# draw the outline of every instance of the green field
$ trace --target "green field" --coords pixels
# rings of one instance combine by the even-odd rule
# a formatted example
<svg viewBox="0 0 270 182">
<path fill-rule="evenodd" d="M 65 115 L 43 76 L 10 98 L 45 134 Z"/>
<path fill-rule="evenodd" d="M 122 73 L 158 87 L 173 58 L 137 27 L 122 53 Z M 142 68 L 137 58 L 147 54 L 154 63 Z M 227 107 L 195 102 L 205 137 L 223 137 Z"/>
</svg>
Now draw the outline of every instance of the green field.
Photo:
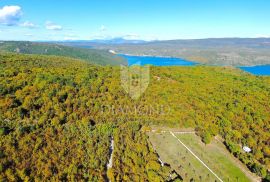
<svg viewBox="0 0 270 182">
<path fill-rule="evenodd" d="M 149 135 L 150 141 L 155 149 L 159 155 L 162 161 L 171 165 L 182 177 L 185 181 L 189 181 L 192 179 L 196 181 L 221 181 L 197 159 L 175 138 L 168 132 L 159 134 L 151 132 L 147 135 Z M 242 182 L 251 181 L 255 180 L 248 178 L 242 170 L 245 170 L 245 168 L 240 169 L 241 165 L 237 164 L 236 160 L 228 153 L 222 143 L 215 140 L 210 144 L 206 145 L 201 142 L 199 137 L 194 134 L 175 134 L 187 147 L 209 167 L 222 181 L 237 181 Z"/>
</svg>

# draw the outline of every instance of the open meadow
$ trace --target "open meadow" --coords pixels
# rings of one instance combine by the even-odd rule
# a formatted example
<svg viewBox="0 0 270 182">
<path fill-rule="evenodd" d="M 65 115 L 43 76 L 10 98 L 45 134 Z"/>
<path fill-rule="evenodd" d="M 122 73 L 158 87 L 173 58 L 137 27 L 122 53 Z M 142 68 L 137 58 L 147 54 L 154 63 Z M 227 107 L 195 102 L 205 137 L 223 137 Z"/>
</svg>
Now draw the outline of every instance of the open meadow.
<svg viewBox="0 0 270 182">
<path fill-rule="evenodd" d="M 179 175 L 182 176 L 184 181 L 191 181 L 189 180 L 198 181 L 237 181 L 241 182 L 252 181 L 258 180 L 254 178 L 236 159 L 227 152 L 225 146 L 220 142 L 214 139 L 210 144 L 206 145 L 200 141 L 200 137 L 192 133 L 177 133 L 163 132 L 159 133 L 155 132 L 149 132 L 148 134 L 151 143 L 158 154 L 162 162 L 169 164 L 174 168 Z M 177 138 L 173 137 L 176 136 Z"/>
</svg>

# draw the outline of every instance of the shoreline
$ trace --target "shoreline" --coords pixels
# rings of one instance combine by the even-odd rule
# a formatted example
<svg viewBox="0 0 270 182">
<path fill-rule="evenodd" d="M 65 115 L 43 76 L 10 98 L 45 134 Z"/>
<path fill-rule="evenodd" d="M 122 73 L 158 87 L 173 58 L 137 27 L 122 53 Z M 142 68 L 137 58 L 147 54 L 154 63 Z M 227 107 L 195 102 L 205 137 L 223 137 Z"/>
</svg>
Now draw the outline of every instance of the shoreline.
<svg viewBox="0 0 270 182">
<path fill-rule="evenodd" d="M 197 65 L 217 66 L 221 67 L 225 67 L 229 66 L 232 67 L 237 68 L 248 73 L 250 73 L 254 75 L 261 76 L 270 76 L 270 74 L 256 74 L 248 71 L 243 68 L 247 68 L 260 67 L 266 66 L 270 66 L 270 64 L 266 64 L 248 65 L 235 65 L 237 66 L 231 65 L 215 65 L 204 63 L 199 63 L 201 62 L 187 60 L 183 58 L 170 56 L 159 56 L 155 55 L 139 54 L 132 54 L 117 52 L 113 50 L 109 50 L 110 53 L 121 56 L 139 57 L 143 57 L 145 58 L 149 57 L 158 58 L 163 58 L 178 59 L 182 59 L 180 60 L 191 62 L 196 64 Z M 180 65 L 170 65 L 173 66 L 182 66 Z M 164 66 L 166 66 L 165 64 Z"/>
<path fill-rule="evenodd" d="M 169 56 L 154 55 L 140 54 L 132 54 L 117 52 L 114 50 L 109 50 L 110 53 L 117 55 L 129 56 L 140 57 L 150 57 L 165 58 L 174 58 L 186 60 L 184 58 Z M 187 59 L 186 61 L 188 61 Z"/>
</svg>

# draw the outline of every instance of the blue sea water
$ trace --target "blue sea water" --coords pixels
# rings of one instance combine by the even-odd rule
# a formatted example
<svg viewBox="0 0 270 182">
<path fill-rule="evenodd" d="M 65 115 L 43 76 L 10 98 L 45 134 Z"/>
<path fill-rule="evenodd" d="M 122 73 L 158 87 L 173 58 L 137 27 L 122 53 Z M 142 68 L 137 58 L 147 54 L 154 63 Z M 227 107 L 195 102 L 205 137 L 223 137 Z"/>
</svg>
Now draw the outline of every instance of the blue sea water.
<svg viewBox="0 0 270 182">
<path fill-rule="evenodd" d="M 128 63 L 129 66 L 136 65 L 145 65 L 164 66 L 192 66 L 197 64 L 199 63 L 188 61 L 183 59 L 170 57 L 163 57 L 143 56 L 133 56 L 120 54 L 120 56 L 122 56 L 127 59 Z M 258 65 L 258 66 L 238 67 L 241 69 L 252 74 L 257 75 L 263 75 L 270 76 L 270 65 Z"/>
<path fill-rule="evenodd" d="M 191 66 L 197 64 L 197 63 L 185 60 L 178 58 L 164 57 L 160 57 L 142 56 L 138 56 L 120 55 L 127 59 L 128 63 L 129 66 L 136 65 L 142 65 L 140 66 L 146 65 L 163 66 Z"/>
<path fill-rule="evenodd" d="M 258 65 L 258 66 L 242 67 L 238 67 L 241 69 L 247 72 L 251 73 L 255 75 L 265 75 L 270 76 L 270 65 Z"/>
</svg>

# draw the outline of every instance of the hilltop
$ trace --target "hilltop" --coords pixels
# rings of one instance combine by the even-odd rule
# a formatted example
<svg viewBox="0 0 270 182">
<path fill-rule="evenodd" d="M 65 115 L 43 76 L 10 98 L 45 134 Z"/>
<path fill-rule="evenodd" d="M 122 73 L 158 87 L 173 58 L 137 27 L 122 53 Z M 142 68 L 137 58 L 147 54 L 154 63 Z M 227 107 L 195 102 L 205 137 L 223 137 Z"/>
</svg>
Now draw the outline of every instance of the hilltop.
<svg viewBox="0 0 270 182">
<path fill-rule="evenodd" d="M 122 57 L 112 54 L 105 50 L 100 50 L 90 49 L 75 47 L 65 46 L 56 44 L 42 43 L 33 42 L 15 41 L 6 41 L 0 43 L 0 51 L 10 52 L 17 53 L 28 54 L 49 55 L 61 56 L 85 60 L 91 63 L 101 65 L 115 65 L 126 64 L 126 61 Z"/>
</svg>

